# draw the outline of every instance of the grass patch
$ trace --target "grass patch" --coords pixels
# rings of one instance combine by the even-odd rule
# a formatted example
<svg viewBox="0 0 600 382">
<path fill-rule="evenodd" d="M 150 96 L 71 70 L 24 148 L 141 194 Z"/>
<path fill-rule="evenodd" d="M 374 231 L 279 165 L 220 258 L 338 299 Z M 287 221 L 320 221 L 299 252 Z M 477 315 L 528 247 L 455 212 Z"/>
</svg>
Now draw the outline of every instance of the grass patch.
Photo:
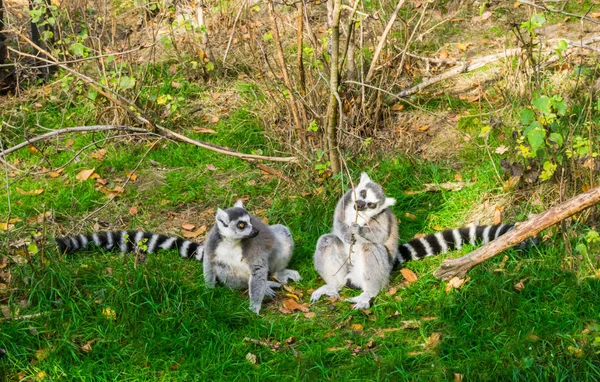
<svg viewBox="0 0 600 382">
<path fill-rule="evenodd" d="M 181 220 L 212 225 L 213 214 L 204 212 L 232 205 L 236 198 L 248 197 L 248 209 L 271 222 L 287 224 L 295 237 L 296 248 L 291 267 L 299 270 L 304 280 L 294 285 L 308 302 L 311 290 L 323 284 L 312 267 L 312 255 L 318 236 L 330 230 L 334 207 L 348 182 L 331 179 L 319 182 L 316 175 L 289 170 L 298 183 L 289 185 L 239 160 L 164 140 L 150 150 L 146 137 L 127 141 L 106 142 L 103 161 L 90 156 L 97 148 L 88 149 L 56 179 L 46 175 L 9 178 L 11 216 L 20 218 L 13 231 L 1 232 L 2 256 L 10 255 L 3 278 L 10 271 L 11 281 L 0 293 L 4 314 L 23 318 L 1 322 L 0 346 L 9 352 L 0 362 L 0 374 L 10 380 L 27 379 L 174 380 L 238 379 L 259 380 L 335 379 L 354 380 L 453 380 L 456 372 L 470 380 L 596 380 L 600 377 L 598 336 L 600 281 L 584 272 L 571 272 L 561 240 L 552 239 L 528 251 L 509 251 L 471 271 L 471 279 L 459 290 L 445 291 L 445 285 L 430 274 L 443 260 L 442 256 L 404 265 L 419 275 L 416 283 L 406 286 L 396 270 L 390 284 L 396 293 L 380 293 L 369 312 L 355 311 L 345 302 L 324 300 L 311 306 L 315 319 L 300 314 L 282 315 L 278 310 L 285 296 L 283 291 L 265 307 L 261 318 L 249 312 L 247 293 L 221 287 L 211 290 L 204 287 L 201 263 L 181 260 L 176 253 L 164 252 L 150 256 L 144 265 L 135 265 L 132 257 L 94 251 L 60 256 L 49 241 L 41 252 L 18 264 L 26 255 L 8 245 L 31 234 L 52 236 L 57 232 L 82 232 L 102 228 L 143 228 L 178 234 Z M 400 233 L 403 242 L 417 234 L 462 225 L 487 196 L 500 192 L 494 168 L 481 148 L 461 153 L 463 164 L 422 162 L 393 153 L 377 158 L 357 158 L 349 161 L 355 180 L 362 169 L 382 183 L 388 195 L 397 199 L 394 211 L 401 220 Z M 218 134 L 196 137 L 246 152 L 274 153 L 255 117 L 243 109 L 235 109 L 211 126 Z M 81 181 L 74 179 L 79 170 L 93 168 L 111 189 L 139 164 L 137 181 L 128 183 L 124 193 L 88 219 L 83 218 L 108 201 L 92 179 Z M 99 138 L 89 134 L 62 138 L 58 146 L 40 147 L 56 164 L 66 163 L 74 152 Z M 422 184 L 452 181 L 457 173 L 475 184 L 460 191 L 408 194 L 404 191 L 422 189 Z M 43 155 L 22 151 L 9 158 L 33 165 L 42 165 Z M 27 220 L 45 210 L 53 212 L 53 220 L 38 224 L 26 224 Z M 193 137 L 193 118 L 184 114 L 180 128 Z M 248 100 L 254 99 L 251 85 L 236 88 Z M 0 218 L 9 215 L 8 198 L 1 198 Z M 17 189 L 45 189 L 40 195 L 22 195 Z M 89 106 L 74 103 L 68 114 L 82 112 Z M 59 112 L 46 110 L 48 121 L 59 121 Z M 438 346 L 424 346 L 437 333 L 441 337 Z M 518 291 L 513 286 L 524 279 L 525 289 Z M 343 297 L 357 295 L 357 291 L 343 290 Z M 139 207 L 136 216 L 128 213 L 132 206 Z M 576 265 L 583 270 L 583 259 L 575 258 Z M 247 359 L 248 354 L 256 356 L 256 365 Z M 264 341 L 262 346 L 245 338 Z"/>
</svg>

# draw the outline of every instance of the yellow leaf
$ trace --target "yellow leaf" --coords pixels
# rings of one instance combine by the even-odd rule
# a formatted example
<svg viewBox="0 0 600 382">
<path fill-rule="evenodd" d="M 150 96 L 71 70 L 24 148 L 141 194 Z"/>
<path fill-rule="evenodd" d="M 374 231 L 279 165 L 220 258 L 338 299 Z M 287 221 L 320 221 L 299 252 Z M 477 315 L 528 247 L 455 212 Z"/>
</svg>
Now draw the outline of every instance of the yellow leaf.
<svg viewBox="0 0 600 382">
<path fill-rule="evenodd" d="M 400 272 L 405 279 L 410 283 L 413 283 L 417 281 L 417 276 L 412 270 L 405 268 L 404 268 L 400 270 Z"/>
<path fill-rule="evenodd" d="M 350 329 L 353 331 L 362 331 L 364 329 L 363 325 L 359 324 L 355 324 L 351 325 Z"/>
<path fill-rule="evenodd" d="M 135 173 L 126 172 L 126 176 L 131 180 L 129 181 L 135 182 L 137 179 L 137 174 Z"/>
<path fill-rule="evenodd" d="M 18 187 L 16 187 L 16 189 L 20 194 L 25 195 L 38 195 L 44 192 L 44 189 L 39 189 L 27 191 L 25 191 Z"/>
<path fill-rule="evenodd" d="M 105 150 L 107 149 L 101 149 L 91 154 L 91 157 L 100 161 L 103 161 L 107 151 Z"/>
<path fill-rule="evenodd" d="M 461 50 L 462 51 L 466 51 L 467 49 L 467 45 L 462 43 L 457 43 L 456 45 L 457 49 Z"/>
<path fill-rule="evenodd" d="M 112 309 L 108 307 L 102 309 L 102 313 L 105 317 L 106 319 L 111 320 L 116 320 L 116 312 Z"/>
<path fill-rule="evenodd" d="M 439 344 L 441 340 L 441 333 L 435 332 L 426 340 L 426 342 L 424 345 L 425 349 L 430 350 L 432 350 L 436 348 Z"/>
<path fill-rule="evenodd" d="M 90 169 L 84 170 L 83 170 L 79 172 L 76 176 L 76 179 L 79 180 L 84 181 L 88 179 L 94 172 L 95 168 Z"/>
</svg>

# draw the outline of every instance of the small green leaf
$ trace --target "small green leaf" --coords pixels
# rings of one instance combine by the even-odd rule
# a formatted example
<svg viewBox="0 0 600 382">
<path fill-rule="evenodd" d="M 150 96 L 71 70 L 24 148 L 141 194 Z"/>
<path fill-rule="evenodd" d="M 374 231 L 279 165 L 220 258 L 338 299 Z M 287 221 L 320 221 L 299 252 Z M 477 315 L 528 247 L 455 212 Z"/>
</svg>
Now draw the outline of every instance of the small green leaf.
<svg viewBox="0 0 600 382">
<path fill-rule="evenodd" d="M 547 114 L 551 113 L 551 101 L 549 97 L 545 96 L 540 96 L 542 97 L 537 98 L 532 101 L 532 105 L 537 109 L 543 113 Z"/>
<path fill-rule="evenodd" d="M 121 90 L 126 90 L 130 89 L 134 87 L 136 83 L 136 80 L 133 78 L 126 76 L 125 76 L 121 78 L 119 82 L 119 88 L 123 89 Z"/>
<path fill-rule="evenodd" d="M 212 62 L 207 62 L 205 68 L 206 66 L 206 70 L 209 72 L 213 70 L 214 70 L 214 63 Z"/>
<path fill-rule="evenodd" d="M 94 100 L 98 97 L 98 92 L 94 91 L 89 91 L 87 96 L 88 96 L 89 99 L 93 101 Z"/>
<path fill-rule="evenodd" d="M 593 230 L 591 230 L 587 232 L 586 236 L 586 240 L 591 244 L 596 243 L 600 241 L 600 236 L 597 231 Z"/>
<path fill-rule="evenodd" d="M 520 114 L 520 118 L 522 126 L 523 125 L 529 125 L 535 118 L 535 114 L 533 110 L 529 109 L 523 109 Z"/>
<path fill-rule="evenodd" d="M 544 144 L 544 142 L 546 135 L 546 130 L 540 127 L 535 127 L 537 128 L 532 129 L 527 136 L 528 141 L 532 148 L 532 152 L 535 154 L 539 148 L 540 149 Z"/>
<path fill-rule="evenodd" d="M 80 43 L 74 43 L 70 45 L 68 49 L 70 50 L 73 55 L 79 57 L 83 57 L 85 53 L 85 49 L 86 49 L 84 45 Z"/>
<path fill-rule="evenodd" d="M 34 242 L 33 242 L 29 244 L 27 248 L 29 254 L 35 255 L 36 254 L 40 251 L 39 250 L 37 246 Z"/>
<path fill-rule="evenodd" d="M 539 177 L 541 179 L 545 181 L 545 180 L 549 180 L 555 172 L 557 165 L 551 162 L 547 161 L 543 164 L 543 170 Z"/>
<path fill-rule="evenodd" d="M 552 98 L 552 104 L 553 106 L 556 110 L 558 115 L 564 116 L 566 114 L 567 108 L 567 103 L 559 96 L 555 96 L 553 97 Z"/>
<path fill-rule="evenodd" d="M 316 122 L 316 121 L 312 120 L 307 128 L 308 131 L 312 131 L 314 132 L 318 131 L 318 126 Z"/>
<path fill-rule="evenodd" d="M 560 147 L 562 146 L 563 142 L 563 138 L 561 134 L 554 132 L 555 133 L 551 133 L 549 137 L 549 140 L 556 143 Z"/>
</svg>

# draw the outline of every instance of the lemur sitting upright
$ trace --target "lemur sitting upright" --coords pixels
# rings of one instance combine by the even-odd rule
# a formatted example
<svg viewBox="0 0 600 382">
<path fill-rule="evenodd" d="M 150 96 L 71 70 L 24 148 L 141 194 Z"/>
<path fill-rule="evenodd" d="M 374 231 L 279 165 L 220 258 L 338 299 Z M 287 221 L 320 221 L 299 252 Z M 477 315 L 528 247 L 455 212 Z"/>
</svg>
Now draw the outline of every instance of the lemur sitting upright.
<svg viewBox="0 0 600 382">
<path fill-rule="evenodd" d="M 215 287 L 216 280 L 234 289 L 249 289 L 251 310 L 258 314 L 260 310 L 262 301 L 265 296 L 272 297 L 275 293 L 272 288 L 281 287 L 280 283 L 267 280 L 269 274 L 285 284 L 290 280 L 298 282 L 301 278 L 297 271 L 286 268 L 291 258 L 294 245 L 293 239 L 288 228 L 282 225 L 269 226 L 243 208 L 243 204 L 240 199 L 233 207 L 226 210 L 217 209 L 216 222 L 203 245 L 180 238 L 139 231 L 122 231 L 94 233 L 55 238 L 60 252 L 65 253 L 87 248 L 90 243 L 106 250 L 118 249 L 122 253 L 136 251 L 152 253 L 160 249 L 177 249 L 182 257 L 203 261 L 205 281 L 210 288 Z"/>
<path fill-rule="evenodd" d="M 358 185 L 349 191 L 339 200 L 334 213 L 333 231 L 319 238 L 314 256 L 314 263 L 317 271 L 325 281 L 325 285 L 314 291 L 311 297 L 312 302 L 318 301 L 322 295 L 339 297 L 338 291 L 345 285 L 363 290 L 363 294 L 345 301 L 356 303 L 355 309 L 369 308 L 371 299 L 387 286 L 392 268 L 396 260 L 398 248 L 398 238 L 397 219 L 389 207 L 395 204 L 395 199 L 386 197 L 381 186 L 371 181 L 368 175 L 363 172 Z"/>
<path fill-rule="evenodd" d="M 216 222 L 205 241 L 204 268 L 204 277 L 206 284 L 210 287 L 214 287 L 216 280 L 232 288 L 249 290 L 250 302 L 250 310 L 258 314 L 264 297 L 273 297 L 275 293 L 272 288 L 280 287 L 282 284 L 267 280 L 269 275 L 273 276 L 282 283 L 286 284 L 289 280 L 298 282 L 301 278 L 297 271 L 286 268 L 291 258 L 293 250 L 293 241 L 290 231 L 286 226 L 278 225 L 268 226 L 257 217 L 248 213 L 243 207 L 241 199 L 233 207 L 226 210 L 217 209 Z"/>
</svg>

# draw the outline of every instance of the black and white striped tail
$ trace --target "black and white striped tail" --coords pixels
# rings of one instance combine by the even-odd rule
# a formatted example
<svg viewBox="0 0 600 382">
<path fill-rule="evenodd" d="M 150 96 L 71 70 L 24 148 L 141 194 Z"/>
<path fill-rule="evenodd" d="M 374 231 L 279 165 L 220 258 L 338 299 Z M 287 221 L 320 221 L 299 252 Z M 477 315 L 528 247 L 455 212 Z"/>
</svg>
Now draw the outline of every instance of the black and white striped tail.
<svg viewBox="0 0 600 382">
<path fill-rule="evenodd" d="M 485 244 L 512 230 L 513 225 L 496 224 L 498 225 L 476 226 L 451 229 L 428 235 L 422 238 L 414 239 L 407 243 L 399 246 L 398 259 L 398 263 L 402 263 L 413 260 L 419 260 L 425 257 L 442 254 L 455 249 L 460 249 L 463 244 L 467 244 L 474 245 L 478 243 Z"/>
<path fill-rule="evenodd" d="M 202 261 L 203 255 L 203 245 L 180 238 L 140 231 L 114 231 L 78 235 L 55 238 L 56 242 L 61 253 L 67 253 L 86 248 L 91 244 L 106 250 L 118 250 L 122 253 L 131 252 L 137 249 L 143 252 L 149 253 L 153 253 L 161 249 L 177 249 L 182 257 Z"/>
</svg>

